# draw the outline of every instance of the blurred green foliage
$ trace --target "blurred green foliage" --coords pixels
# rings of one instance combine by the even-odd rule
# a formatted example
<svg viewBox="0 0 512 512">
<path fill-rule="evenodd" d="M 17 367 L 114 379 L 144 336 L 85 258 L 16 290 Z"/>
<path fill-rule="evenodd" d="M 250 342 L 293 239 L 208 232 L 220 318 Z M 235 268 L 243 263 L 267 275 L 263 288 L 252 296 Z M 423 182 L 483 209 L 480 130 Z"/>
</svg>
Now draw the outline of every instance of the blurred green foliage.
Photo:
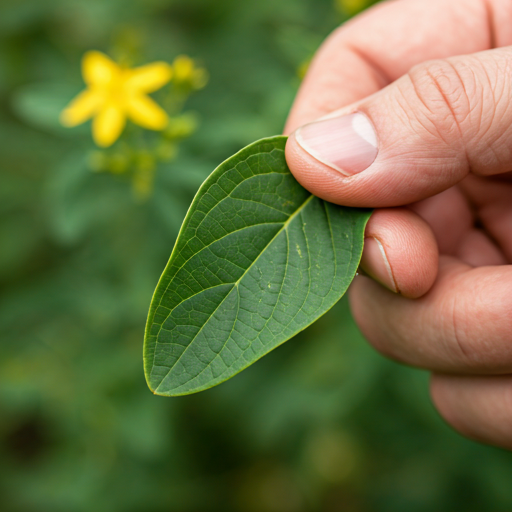
<svg viewBox="0 0 512 512">
<path fill-rule="evenodd" d="M 443 424 L 428 401 L 427 374 L 386 361 L 367 346 L 351 320 L 345 300 L 312 327 L 229 382 L 201 394 L 174 399 L 152 396 L 144 381 L 141 352 L 145 318 L 152 293 L 196 188 L 219 162 L 256 138 L 279 133 L 299 82 L 297 71 L 328 33 L 343 20 L 343 1 L 323 0 L 18 0 L 0 2 L 0 427 L 0 509 L 4 512 L 103 512 L 217 511 L 264 512 L 341 511 L 348 512 L 496 511 L 512 509 L 512 454 L 464 440 Z M 58 125 L 56 115 L 83 86 L 79 66 L 81 55 L 90 48 L 104 51 L 120 61 L 128 55 L 136 65 L 188 54 L 208 68 L 211 82 L 186 104 L 199 131 L 181 143 L 174 160 L 159 164 L 152 198 L 136 203 L 122 175 L 90 172 L 91 137 L 88 125 L 69 131 Z"/>
</svg>

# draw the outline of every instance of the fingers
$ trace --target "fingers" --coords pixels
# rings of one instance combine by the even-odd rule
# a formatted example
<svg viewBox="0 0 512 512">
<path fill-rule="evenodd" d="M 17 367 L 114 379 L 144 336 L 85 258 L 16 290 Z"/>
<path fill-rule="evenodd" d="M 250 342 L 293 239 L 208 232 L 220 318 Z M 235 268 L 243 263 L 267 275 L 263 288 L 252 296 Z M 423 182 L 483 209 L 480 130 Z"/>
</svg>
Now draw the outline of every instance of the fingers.
<svg viewBox="0 0 512 512">
<path fill-rule="evenodd" d="M 486 230 L 494 239 L 503 252 L 505 261 L 512 262 L 512 183 L 501 180 L 486 180 L 473 176 L 469 176 L 460 186 L 468 198 L 475 207 L 479 218 Z"/>
<path fill-rule="evenodd" d="M 447 422 L 466 436 L 476 440 L 512 449 L 512 376 L 474 377 L 466 377 L 443 375 L 433 375 L 431 382 L 431 394 L 434 402 L 440 413 Z"/>
<path fill-rule="evenodd" d="M 436 277 L 438 265 L 438 251 L 434 236 L 428 225 L 418 216 L 409 210 L 401 208 L 378 210 L 373 214 L 366 228 L 364 250 L 360 266 L 364 271 L 390 290 L 411 298 L 419 297 L 427 292 L 432 285 Z"/>
<path fill-rule="evenodd" d="M 434 234 L 439 248 L 440 254 L 451 255 L 456 255 L 461 242 L 468 232 L 473 227 L 474 219 L 467 200 L 464 196 L 459 187 L 452 187 L 441 193 L 408 206 L 429 224 Z"/>
<path fill-rule="evenodd" d="M 315 194 L 329 201 L 350 206 L 382 207 L 403 205 L 426 198 L 449 188 L 463 179 L 470 172 L 481 175 L 499 174 L 509 171 L 512 158 L 512 62 L 512 48 L 505 48 L 471 55 L 430 62 L 415 67 L 406 75 L 376 94 L 322 120 L 303 126 L 289 138 L 286 150 L 288 164 L 298 181 Z"/>
<path fill-rule="evenodd" d="M 472 268 L 453 258 L 441 256 L 438 277 L 430 291 L 420 299 L 410 300 L 393 293 L 371 280 L 361 276 L 356 278 L 350 289 L 351 308 L 356 321 L 366 338 L 382 353 L 405 363 L 439 372 L 454 373 L 480 373 L 499 374 L 512 373 L 512 297 L 510 291 L 512 284 L 512 266 Z"/>
<path fill-rule="evenodd" d="M 396 2 L 388 2 L 378 5 L 344 25 L 328 38 L 315 57 L 304 80 L 289 117 L 285 132 L 290 133 L 300 126 L 370 95 L 409 71 L 411 67 L 423 61 L 476 52 L 490 49 L 494 42 L 500 45 L 512 44 L 512 35 L 505 20 L 512 9 L 510 3 L 502 0 L 487 2 L 480 0 L 409 0 Z M 488 10 L 487 5 L 494 5 L 500 8 L 498 21 L 494 20 L 494 10 Z M 419 18 L 422 23 L 415 23 Z M 498 36 L 500 41 L 493 41 Z"/>
<path fill-rule="evenodd" d="M 492 183 L 490 187 L 487 181 L 470 176 L 458 186 L 453 187 L 441 193 L 408 206 L 429 224 L 436 239 L 440 254 L 455 256 L 469 265 L 474 267 L 507 264 L 507 259 L 502 250 L 495 241 L 489 237 L 489 233 L 496 232 L 496 239 L 500 245 L 506 248 L 512 238 L 512 187 L 507 183 L 500 182 Z M 482 221 L 488 233 L 474 227 L 475 215 L 470 208 L 470 204 L 477 207 L 477 218 Z M 481 186 L 475 186 L 474 197 L 469 194 L 470 184 L 476 181 L 482 182 Z M 491 212 L 490 216 L 484 206 L 491 202 Z M 485 190 L 489 188 L 496 193 L 485 194 Z M 484 197 L 488 197 L 488 201 L 484 203 Z M 466 190 L 466 197 L 461 190 Z M 508 193 L 502 194 L 508 188 Z M 479 209 L 478 204 L 484 205 Z M 505 229 L 500 230 L 500 226 Z"/>
<path fill-rule="evenodd" d="M 466 234 L 456 252 L 456 256 L 465 263 L 474 267 L 504 265 L 508 262 L 498 246 L 497 247 L 483 231 L 478 229 L 471 229 Z"/>
</svg>

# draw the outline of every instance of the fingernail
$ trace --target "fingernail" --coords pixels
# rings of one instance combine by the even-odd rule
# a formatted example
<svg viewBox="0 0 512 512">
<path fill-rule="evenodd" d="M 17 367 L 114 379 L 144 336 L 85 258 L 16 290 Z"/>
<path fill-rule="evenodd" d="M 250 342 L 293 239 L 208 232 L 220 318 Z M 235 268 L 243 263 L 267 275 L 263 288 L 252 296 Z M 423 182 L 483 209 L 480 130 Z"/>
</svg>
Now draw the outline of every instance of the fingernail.
<svg viewBox="0 0 512 512">
<path fill-rule="evenodd" d="M 297 141 L 302 148 L 317 160 L 347 176 L 353 175 L 361 172 L 368 168 L 374 161 L 378 152 L 378 143 L 375 129 L 367 116 L 358 112 L 352 114 L 320 120 L 303 126 L 296 131 L 295 136 Z"/>
<path fill-rule="evenodd" d="M 364 246 L 363 253 L 360 265 L 364 272 L 387 288 L 396 293 L 398 293 L 398 291 L 391 267 L 384 248 L 380 241 L 373 237 L 369 237 L 364 239 Z"/>
</svg>

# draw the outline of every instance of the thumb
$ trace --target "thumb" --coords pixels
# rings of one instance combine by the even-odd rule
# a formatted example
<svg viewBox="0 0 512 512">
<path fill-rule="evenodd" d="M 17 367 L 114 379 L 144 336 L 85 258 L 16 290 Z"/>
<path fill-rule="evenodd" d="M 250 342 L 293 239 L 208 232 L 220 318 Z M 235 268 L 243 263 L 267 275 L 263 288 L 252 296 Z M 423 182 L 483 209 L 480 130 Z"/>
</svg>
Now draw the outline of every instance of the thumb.
<svg viewBox="0 0 512 512">
<path fill-rule="evenodd" d="M 436 194 L 456 184 L 470 172 L 479 175 L 490 175 L 510 171 L 512 167 L 512 48 L 508 47 L 459 57 L 426 62 L 411 69 L 409 73 L 375 94 L 296 130 L 289 138 L 286 149 L 286 157 L 291 170 L 300 183 L 316 195 L 332 202 L 349 206 L 383 207 L 404 205 Z"/>
</svg>

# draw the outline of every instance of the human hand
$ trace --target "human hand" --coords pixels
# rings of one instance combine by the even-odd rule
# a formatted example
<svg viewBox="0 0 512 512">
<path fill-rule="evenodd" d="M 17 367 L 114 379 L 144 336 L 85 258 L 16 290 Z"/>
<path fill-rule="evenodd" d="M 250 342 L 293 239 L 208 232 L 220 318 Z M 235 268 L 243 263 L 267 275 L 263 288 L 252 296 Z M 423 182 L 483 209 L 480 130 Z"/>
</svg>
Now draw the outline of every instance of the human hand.
<svg viewBox="0 0 512 512">
<path fill-rule="evenodd" d="M 291 134 L 285 151 L 289 167 L 300 183 L 316 195 L 337 204 L 377 208 L 367 227 L 362 269 L 380 283 L 363 276 L 356 278 L 349 293 L 354 317 L 365 336 L 379 351 L 402 362 L 432 370 L 431 392 L 435 405 L 447 422 L 468 437 L 512 449 L 512 236 L 512 118 L 512 47 L 512 15 L 512 0 L 399 0 L 380 4 L 341 27 L 328 38 L 312 62 L 289 117 L 285 131 Z M 328 113 L 328 118 L 312 124 Z"/>
</svg>

